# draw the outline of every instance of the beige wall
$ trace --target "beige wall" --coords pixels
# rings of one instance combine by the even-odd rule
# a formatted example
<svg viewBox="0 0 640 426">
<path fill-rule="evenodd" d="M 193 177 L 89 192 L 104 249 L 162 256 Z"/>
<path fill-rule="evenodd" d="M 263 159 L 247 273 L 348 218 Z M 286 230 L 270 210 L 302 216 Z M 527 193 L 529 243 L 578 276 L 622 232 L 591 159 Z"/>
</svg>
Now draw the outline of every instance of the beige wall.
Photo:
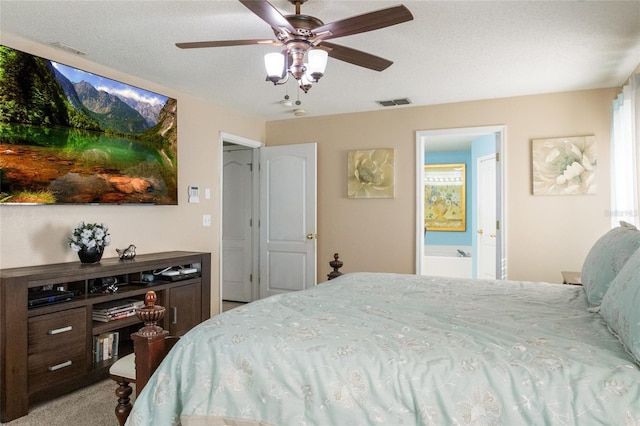
<svg viewBox="0 0 640 426">
<path fill-rule="evenodd" d="M 90 62 L 82 58 L 2 33 L 2 44 L 130 84 L 176 98 L 178 107 L 178 181 L 179 187 L 178 206 L 92 206 L 88 205 L 70 206 L 0 206 L 0 268 L 63 262 L 79 260 L 66 243 L 66 239 L 79 221 L 104 222 L 109 226 L 112 241 L 104 257 L 117 257 L 116 248 L 123 248 L 132 243 L 136 245 L 138 254 L 172 250 L 190 250 L 212 252 L 212 313 L 217 313 L 219 304 L 218 262 L 219 242 L 219 131 L 255 140 L 264 140 L 264 120 L 239 114 L 193 97 Z M 211 199 L 206 200 L 202 192 L 200 204 L 187 204 L 187 188 L 190 184 L 211 189 Z M 212 214 L 212 227 L 202 227 L 202 214 Z"/>
<path fill-rule="evenodd" d="M 209 251 L 213 256 L 212 313 L 218 310 L 219 184 L 219 131 L 255 140 L 266 140 L 269 145 L 318 141 L 318 281 L 324 281 L 334 252 L 339 252 L 345 263 L 343 271 L 385 271 L 413 273 L 415 257 L 415 131 L 422 130 L 503 124 L 507 126 L 507 214 L 508 278 L 553 281 L 560 281 L 559 270 L 579 270 L 589 247 L 610 226 L 607 211 L 609 203 L 609 107 L 617 89 L 606 89 L 422 107 L 412 107 L 364 113 L 270 122 L 237 113 L 194 97 L 93 63 L 86 59 L 2 33 L 2 44 L 174 97 L 178 100 L 179 157 L 179 206 L 0 206 L 0 268 L 71 261 L 78 259 L 66 244 L 66 238 L 80 220 L 103 222 L 109 225 L 113 242 L 106 256 L 116 256 L 115 249 L 135 243 L 140 253 L 179 249 Z M 534 138 L 594 134 L 598 145 L 598 194 L 591 196 L 541 197 L 531 196 L 530 140 Z M 346 198 L 346 159 L 349 149 L 396 148 L 396 198 L 391 200 L 351 200 Z M 212 198 L 195 205 L 186 203 L 186 191 L 188 184 L 211 188 Z M 212 226 L 206 229 L 201 225 L 203 214 L 212 214 Z"/>
<path fill-rule="evenodd" d="M 371 112 L 270 122 L 266 124 L 266 145 L 318 142 L 318 281 L 325 281 L 334 252 L 338 252 L 345 264 L 341 271 L 382 271 L 404 273 L 415 273 L 415 159 L 416 131 L 423 130 L 494 125 L 506 125 L 506 184 L 507 268 L 508 278 L 560 282 L 560 270 L 581 270 L 583 260 L 594 241 L 609 229 L 609 160 L 610 104 L 619 89 L 603 89 L 421 107 L 409 107 Z M 588 196 L 531 196 L 531 139 L 589 134 L 596 136 L 598 155 L 597 194 Z M 348 199 L 346 193 L 347 154 L 350 149 L 396 148 L 396 199 Z M 313 99 L 307 101 L 308 109 L 313 109 Z"/>
</svg>

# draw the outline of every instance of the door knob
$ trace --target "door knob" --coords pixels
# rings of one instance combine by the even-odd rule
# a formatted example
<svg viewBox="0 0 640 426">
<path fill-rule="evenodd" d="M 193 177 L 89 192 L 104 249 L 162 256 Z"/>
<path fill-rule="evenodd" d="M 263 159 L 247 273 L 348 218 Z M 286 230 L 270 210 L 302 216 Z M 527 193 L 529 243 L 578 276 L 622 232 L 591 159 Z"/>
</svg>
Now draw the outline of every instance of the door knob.
<svg viewBox="0 0 640 426">
<path fill-rule="evenodd" d="M 310 233 L 306 235 L 306 237 L 308 240 L 312 240 L 317 237 L 316 236 L 316 235 L 312 233 Z"/>
<path fill-rule="evenodd" d="M 483 234 L 483 229 L 480 229 L 476 232 L 481 235 Z"/>
</svg>

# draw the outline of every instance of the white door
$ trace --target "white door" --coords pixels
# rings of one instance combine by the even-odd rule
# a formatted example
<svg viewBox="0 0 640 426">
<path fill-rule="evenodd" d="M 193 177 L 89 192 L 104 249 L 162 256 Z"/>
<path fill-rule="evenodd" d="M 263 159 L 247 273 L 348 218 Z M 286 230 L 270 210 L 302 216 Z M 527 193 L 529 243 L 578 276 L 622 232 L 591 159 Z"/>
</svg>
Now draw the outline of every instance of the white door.
<svg viewBox="0 0 640 426">
<path fill-rule="evenodd" d="M 317 145 L 313 143 L 260 148 L 260 298 L 276 294 L 310 288 L 316 284 L 316 159 Z"/>
<path fill-rule="evenodd" d="M 252 301 L 252 249 L 253 245 L 252 230 L 252 149 L 235 149 L 223 153 L 222 252 L 222 299 L 231 301 L 246 302 Z"/>
<path fill-rule="evenodd" d="M 491 279 L 495 279 L 497 267 L 496 262 L 496 242 L 497 238 L 496 221 L 497 220 L 496 213 L 497 202 L 496 195 L 496 154 L 480 157 L 477 161 L 477 197 L 478 201 L 477 254 L 477 274 L 478 278 Z"/>
</svg>

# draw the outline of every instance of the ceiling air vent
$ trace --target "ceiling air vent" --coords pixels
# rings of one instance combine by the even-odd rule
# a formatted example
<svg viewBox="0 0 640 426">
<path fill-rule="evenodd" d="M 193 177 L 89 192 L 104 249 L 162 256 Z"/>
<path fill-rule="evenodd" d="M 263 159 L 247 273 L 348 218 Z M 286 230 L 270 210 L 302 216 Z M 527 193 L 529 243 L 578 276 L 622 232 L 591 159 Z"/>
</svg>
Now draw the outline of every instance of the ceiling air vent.
<svg viewBox="0 0 640 426">
<path fill-rule="evenodd" d="M 406 105 L 411 104 L 411 103 L 410 99 L 406 98 L 402 98 L 398 99 L 381 101 L 376 101 L 378 104 L 384 107 L 397 106 L 402 105 Z"/>
<path fill-rule="evenodd" d="M 69 52 L 70 52 L 80 56 L 84 56 L 88 54 L 76 48 L 61 42 L 54 42 L 49 44 L 52 46 Z"/>
</svg>

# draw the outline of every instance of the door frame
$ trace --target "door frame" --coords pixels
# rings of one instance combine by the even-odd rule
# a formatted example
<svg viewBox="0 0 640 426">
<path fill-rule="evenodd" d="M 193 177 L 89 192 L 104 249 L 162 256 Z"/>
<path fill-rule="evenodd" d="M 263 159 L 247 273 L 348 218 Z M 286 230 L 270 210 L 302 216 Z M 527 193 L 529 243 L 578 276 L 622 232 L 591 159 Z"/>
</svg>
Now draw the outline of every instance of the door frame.
<svg viewBox="0 0 640 426">
<path fill-rule="evenodd" d="M 219 158 L 218 175 L 219 185 L 218 189 L 219 203 L 219 212 L 223 212 L 223 188 L 224 142 L 230 143 L 247 147 L 252 148 L 252 160 L 253 164 L 258 164 L 259 160 L 259 156 L 258 149 L 266 145 L 262 142 L 235 135 L 223 132 L 219 132 Z M 254 279 L 252 283 L 251 296 L 252 300 L 257 300 L 259 297 L 259 289 L 256 284 L 259 274 L 259 226 L 252 226 L 252 271 Z M 223 220 L 222 213 L 220 213 L 219 227 L 219 254 L 218 261 L 219 289 L 218 293 L 219 303 L 219 312 L 222 313 L 222 295 L 223 273 L 223 249 L 222 244 Z M 252 216 L 255 222 L 259 214 L 259 173 L 254 169 L 252 180 L 253 189 L 252 202 Z"/>
<path fill-rule="evenodd" d="M 496 279 L 506 279 L 507 273 L 506 243 L 507 239 L 506 196 L 506 150 L 506 125 L 487 126 L 428 130 L 416 131 L 416 217 L 415 240 L 416 247 L 415 270 L 417 275 L 422 274 L 422 264 L 424 256 L 424 193 L 423 187 L 424 177 L 424 161 L 427 143 L 440 139 L 452 140 L 455 138 L 478 137 L 495 133 L 497 139 L 496 148 L 497 161 L 496 182 L 496 201 L 498 205 L 496 209 L 496 215 L 501 227 L 497 233 L 496 250 Z"/>
</svg>

